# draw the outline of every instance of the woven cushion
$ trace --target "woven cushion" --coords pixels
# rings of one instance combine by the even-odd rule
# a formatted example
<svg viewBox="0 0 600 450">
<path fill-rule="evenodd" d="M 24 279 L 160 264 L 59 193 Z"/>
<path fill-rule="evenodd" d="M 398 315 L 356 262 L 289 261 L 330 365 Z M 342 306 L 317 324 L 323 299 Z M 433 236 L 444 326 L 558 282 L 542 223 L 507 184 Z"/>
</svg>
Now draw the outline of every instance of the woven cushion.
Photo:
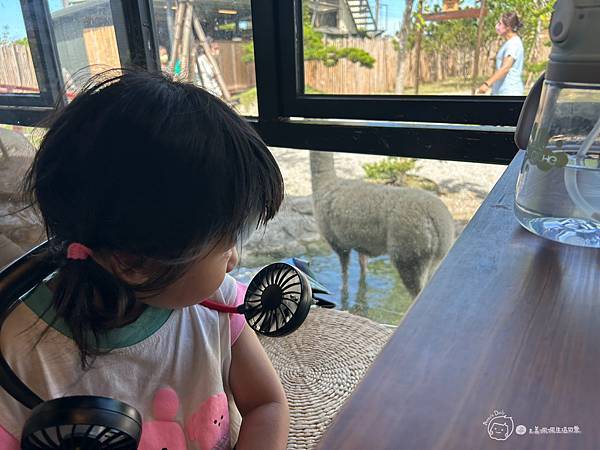
<svg viewBox="0 0 600 450">
<path fill-rule="evenodd" d="M 314 447 L 337 412 L 351 393 L 392 333 L 391 329 L 365 318 L 341 311 L 318 308 L 312 308 L 305 322 L 299 329 L 290 335 L 278 338 L 259 337 L 281 379 L 290 407 L 290 429 L 287 449 L 309 449 Z"/>
</svg>

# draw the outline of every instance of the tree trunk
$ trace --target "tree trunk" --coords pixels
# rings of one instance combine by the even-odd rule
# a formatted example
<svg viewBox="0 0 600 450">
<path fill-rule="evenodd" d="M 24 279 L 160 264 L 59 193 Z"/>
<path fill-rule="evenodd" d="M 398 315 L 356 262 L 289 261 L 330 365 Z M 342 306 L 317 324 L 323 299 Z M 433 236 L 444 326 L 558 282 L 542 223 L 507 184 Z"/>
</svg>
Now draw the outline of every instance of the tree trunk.
<svg viewBox="0 0 600 450">
<path fill-rule="evenodd" d="M 404 82 L 406 71 L 406 58 L 408 53 L 408 36 L 411 29 L 413 4 L 413 0 L 407 0 L 404 12 L 402 26 L 398 38 L 398 50 L 397 67 L 395 89 L 395 94 L 402 94 L 404 89 Z"/>
<path fill-rule="evenodd" d="M 416 64 L 415 87 L 415 95 L 419 95 L 419 89 L 421 74 L 421 51 L 422 31 L 422 27 L 420 23 L 417 25 L 417 29 L 416 54 L 416 58 L 415 56 Z M 423 0 L 419 0 L 418 7 L 419 15 L 422 15 L 423 9 Z"/>
<path fill-rule="evenodd" d="M 472 86 L 471 95 L 474 95 L 477 88 L 478 79 L 479 73 L 479 64 L 481 49 L 483 34 L 484 23 L 485 19 L 486 7 L 486 0 L 481 0 L 480 5 L 480 12 L 478 20 L 478 24 L 477 41 L 476 48 L 474 54 L 474 59 L 472 81 Z"/>
<path fill-rule="evenodd" d="M 541 44 L 542 32 L 542 18 L 543 17 L 539 16 L 536 24 L 535 35 L 533 45 L 528 56 L 527 60 L 530 65 L 536 63 L 539 56 Z M 525 85 L 529 86 L 533 80 L 533 73 L 529 72 Z M 536 0 L 536 7 L 541 8 L 545 2 L 542 0 Z"/>
<path fill-rule="evenodd" d="M 442 69 L 443 68 L 441 55 L 440 52 L 436 52 L 435 56 L 436 62 L 436 80 L 437 82 L 445 80 L 444 79 Z"/>
</svg>

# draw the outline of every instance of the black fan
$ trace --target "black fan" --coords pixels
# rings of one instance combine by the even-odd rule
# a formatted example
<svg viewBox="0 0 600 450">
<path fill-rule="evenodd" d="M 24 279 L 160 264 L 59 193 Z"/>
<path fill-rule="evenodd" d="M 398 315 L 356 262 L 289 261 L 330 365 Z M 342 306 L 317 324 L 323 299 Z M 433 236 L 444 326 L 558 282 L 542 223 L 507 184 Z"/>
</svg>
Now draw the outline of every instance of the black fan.
<svg viewBox="0 0 600 450">
<path fill-rule="evenodd" d="M 244 299 L 244 303 L 238 306 L 229 306 L 210 300 L 203 301 L 201 305 L 223 312 L 230 313 L 244 314 L 247 322 L 252 329 L 261 334 L 272 337 L 283 336 L 295 331 L 305 320 L 312 304 L 328 308 L 336 306 L 332 302 L 312 296 L 315 294 L 331 294 L 324 286 L 314 279 L 306 261 L 294 258 L 291 264 L 284 262 L 280 262 L 268 265 L 262 269 L 254 276 L 249 285 Z M 302 265 L 309 274 L 300 269 L 297 265 Z"/>
<path fill-rule="evenodd" d="M 295 267 L 286 263 L 274 263 L 263 268 L 252 280 L 248 288 L 242 310 L 250 327 L 261 334 L 269 336 L 281 336 L 291 333 L 301 325 L 306 318 L 313 303 L 312 292 L 309 282 L 305 275 Z"/>
<path fill-rule="evenodd" d="M 137 449 L 142 427 L 142 421 L 138 412 L 132 407 L 122 402 L 110 398 L 89 396 L 71 396 L 47 401 L 34 408 L 22 431 L 21 446 L 23 450 L 57 449 L 64 450 L 133 450 Z"/>
</svg>

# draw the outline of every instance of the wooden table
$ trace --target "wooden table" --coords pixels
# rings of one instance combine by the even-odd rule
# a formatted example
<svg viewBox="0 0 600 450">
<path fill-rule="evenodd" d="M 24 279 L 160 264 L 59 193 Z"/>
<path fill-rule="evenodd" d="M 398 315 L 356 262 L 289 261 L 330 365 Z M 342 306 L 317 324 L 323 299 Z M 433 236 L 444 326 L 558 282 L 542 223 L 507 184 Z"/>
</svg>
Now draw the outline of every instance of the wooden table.
<svg viewBox="0 0 600 450">
<path fill-rule="evenodd" d="M 318 448 L 327 450 L 350 449 L 478 450 L 483 449 L 600 449 L 600 251 L 557 244 L 529 233 L 518 224 L 513 214 L 514 187 L 523 156 L 522 151 L 514 160 L 467 227 L 323 438 Z"/>
</svg>

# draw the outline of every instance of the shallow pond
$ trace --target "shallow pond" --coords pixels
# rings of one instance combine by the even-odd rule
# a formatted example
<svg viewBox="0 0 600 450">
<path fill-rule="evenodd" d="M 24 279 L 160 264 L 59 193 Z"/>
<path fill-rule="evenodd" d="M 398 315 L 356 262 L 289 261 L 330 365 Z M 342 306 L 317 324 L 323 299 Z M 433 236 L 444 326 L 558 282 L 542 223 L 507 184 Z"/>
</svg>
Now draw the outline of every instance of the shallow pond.
<svg viewBox="0 0 600 450">
<path fill-rule="evenodd" d="M 342 288 L 341 269 L 337 255 L 332 252 L 324 254 L 302 255 L 295 256 L 307 260 L 317 279 L 331 291 L 332 295 L 322 297 L 335 303 L 338 309 L 347 310 L 352 313 L 366 317 L 380 323 L 396 325 L 400 322 L 411 303 L 412 299 L 387 256 L 383 256 L 369 259 L 368 272 L 362 281 L 360 277 L 360 268 L 357 252 L 352 252 L 349 267 L 348 295 L 342 295 Z M 247 267 L 242 265 L 231 273 L 239 281 L 248 283 L 263 265 L 252 267 Z M 244 264 L 244 259 L 240 262 Z"/>
</svg>

